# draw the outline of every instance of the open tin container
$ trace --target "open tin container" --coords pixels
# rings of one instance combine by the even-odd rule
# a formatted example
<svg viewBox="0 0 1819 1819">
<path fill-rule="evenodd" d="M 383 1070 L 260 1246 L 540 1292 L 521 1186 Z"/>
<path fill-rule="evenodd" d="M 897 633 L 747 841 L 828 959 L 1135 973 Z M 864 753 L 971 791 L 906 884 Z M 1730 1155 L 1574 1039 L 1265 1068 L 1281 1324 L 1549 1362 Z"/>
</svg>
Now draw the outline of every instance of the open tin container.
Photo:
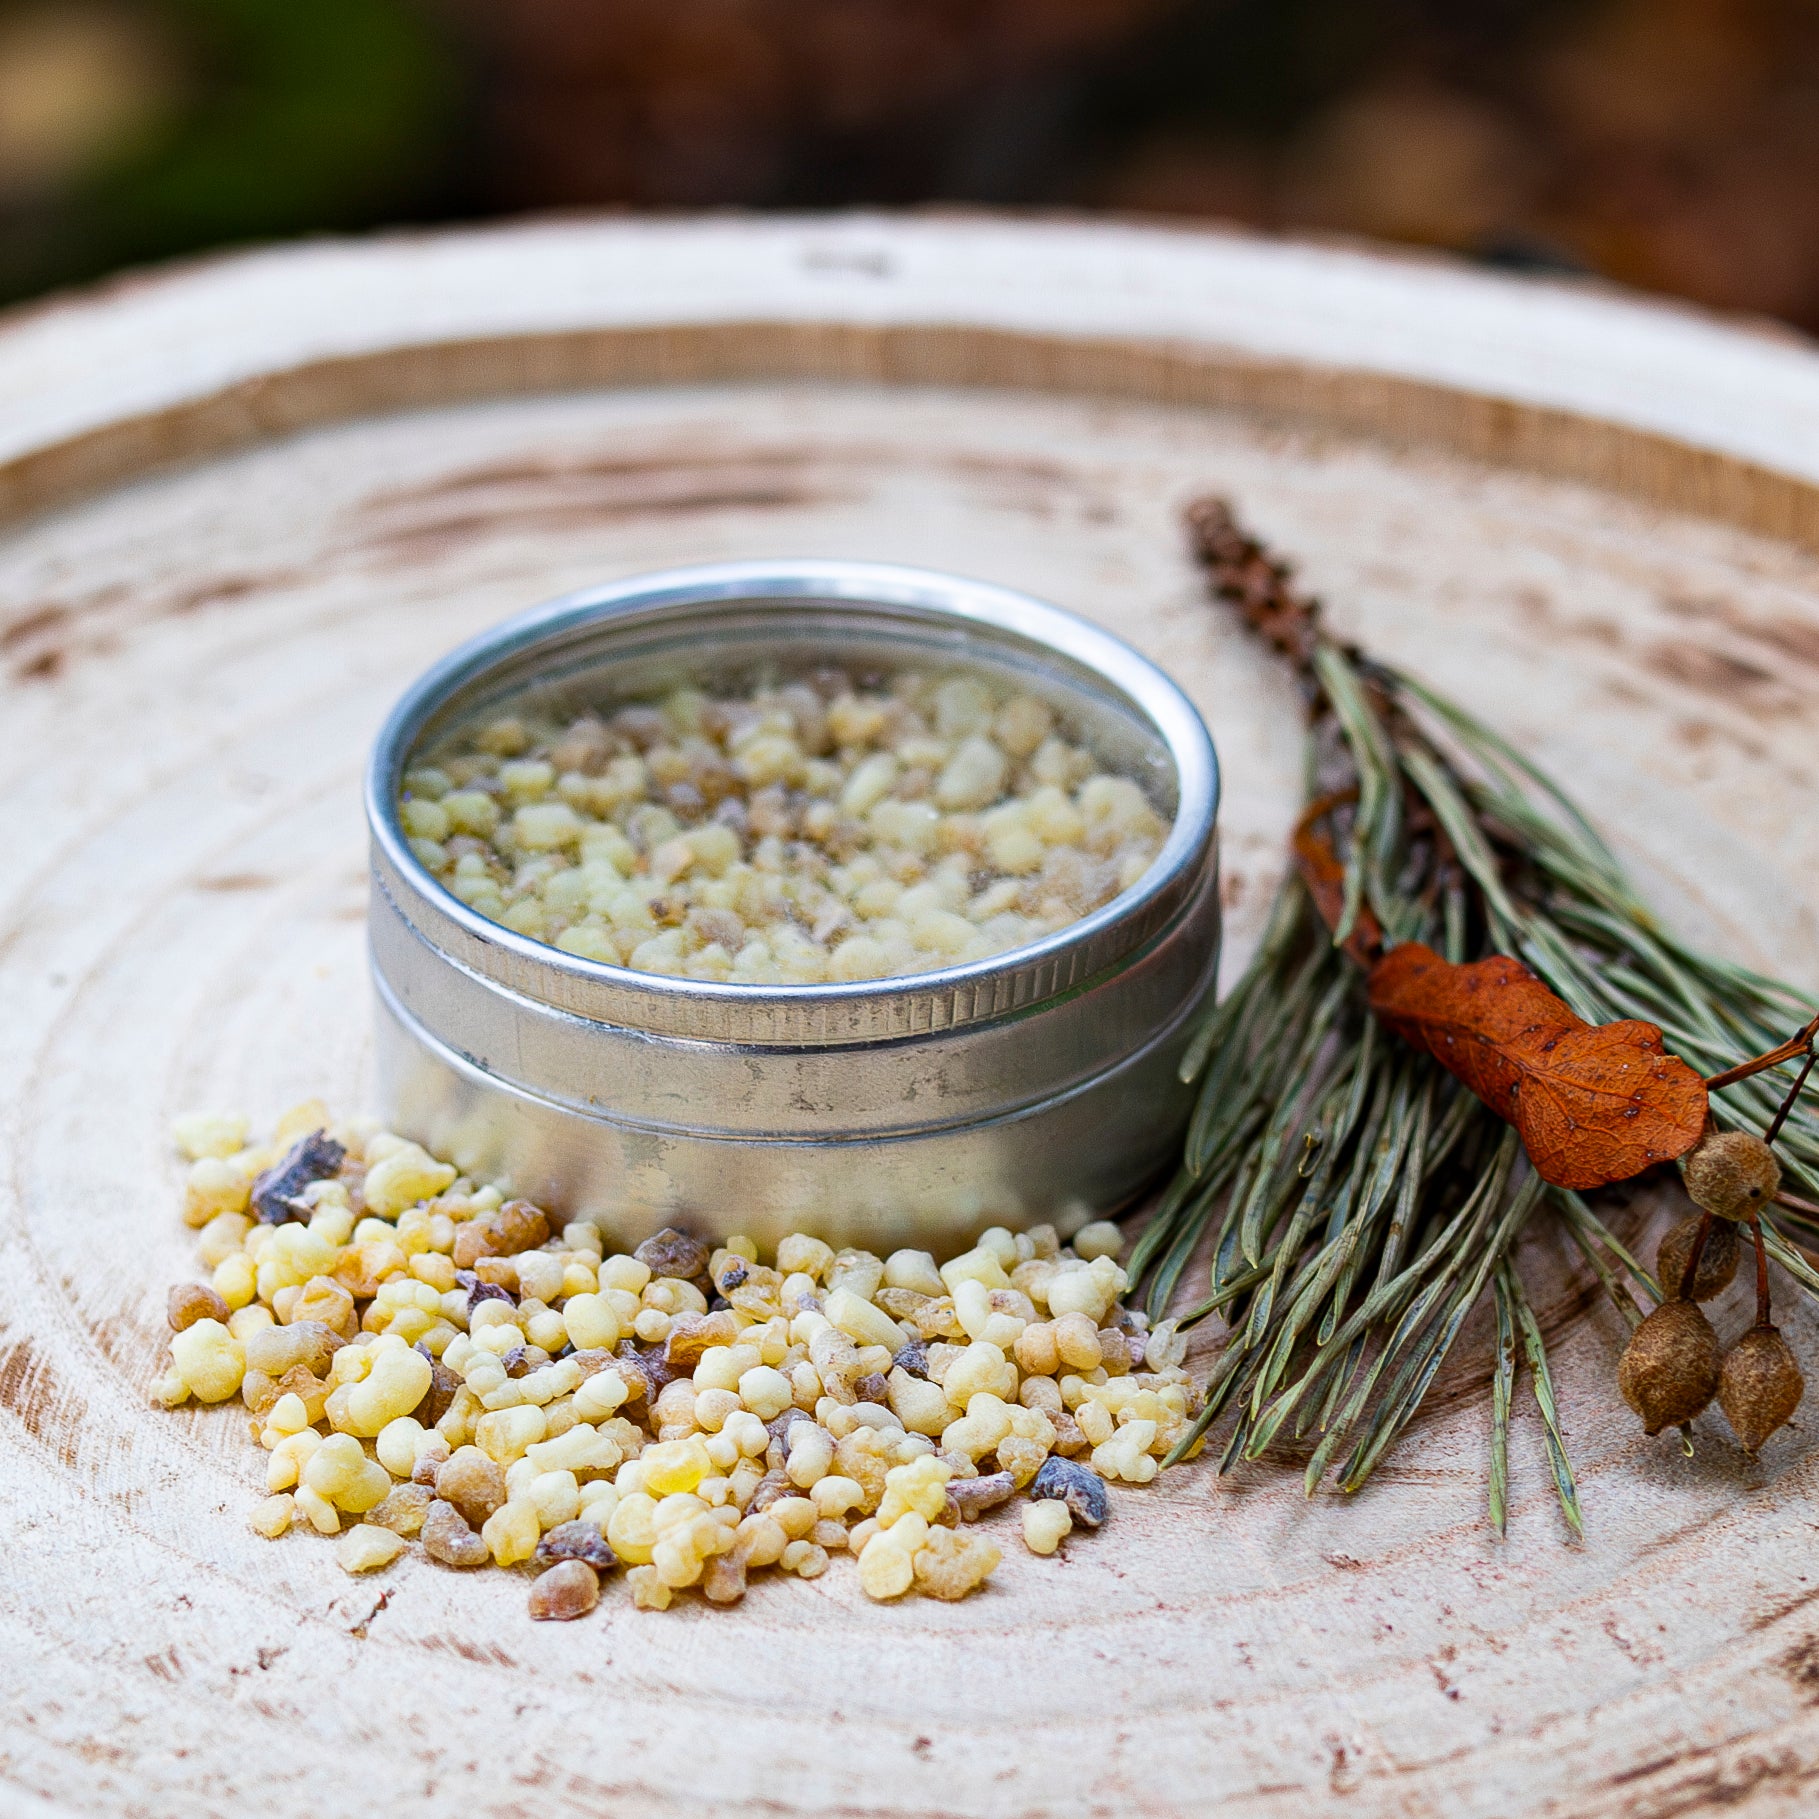
<svg viewBox="0 0 1819 1819">
<path fill-rule="evenodd" d="M 954 1251 L 987 1225 L 1053 1222 L 1063 1235 L 1127 1204 L 1173 1162 L 1191 1098 L 1176 1069 L 1216 973 L 1220 933 L 1216 835 L 1218 764 L 1202 718 L 1167 676 L 1120 641 L 1068 613 L 1008 589 L 914 569 L 847 561 L 720 564 L 635 578 L 555 600 L 474 639 L 432 668 L 400 701 L 378 737 L 367 779 L 381 1110 L 394 1128 L 485 1179 L 629 1244 L 670 1222 L 712 1237 L 742 1231 L 764 1245 L 798 1229 L 882 1253 L 905 1244 Z M 807 986 L 718 983 L 646 973 L 577 957 L 488 920 L 449 893 L 414 856 L 397 818 L 401 779 L 415 756 L 467 721 L 528 703 L 570 711 L 649 699 L 685 683 L 708 687 L 804 673 L 831 663 L 859 670 L 967 669 L 1042 698 L 1108 769 L 1135 779 L 1172 826 L 1149 870 L 1110 902 L 1042 940 L 985 960 L 909 976 Z"/>
</svg>

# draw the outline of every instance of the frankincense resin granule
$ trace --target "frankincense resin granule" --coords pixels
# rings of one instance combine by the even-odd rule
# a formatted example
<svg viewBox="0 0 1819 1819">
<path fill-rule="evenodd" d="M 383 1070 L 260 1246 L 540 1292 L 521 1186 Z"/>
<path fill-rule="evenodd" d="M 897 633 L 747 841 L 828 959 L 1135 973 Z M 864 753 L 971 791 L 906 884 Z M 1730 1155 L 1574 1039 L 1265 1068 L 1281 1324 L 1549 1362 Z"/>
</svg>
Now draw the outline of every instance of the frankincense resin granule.
<svg viewBox="0 0 1819 1819">
<path fill-rule="evenodd" d="M 667 1228 L 626 1254 L 608 1254 L 594 1223 L 553 1224 L 540 1208 L 468 1179 L 415 1144 L 308 1104 L 286 1115 L 269 1144 L 249 1144 L 244 1119 L 197 1116 L 176 1127 L 190 1166 L 184 1205 L 211 1279 L 171 1291 L 169 1365 L 152 1392 L 166 1406 L 241 1398 L 267 1463 L 251 1526 L 273 1540 L 295 1529 L 336 1537 L 335 1556 L 350 1574 L 381 1570 L 412 1551 L 446 1568 L 524 1568 L 534 1618 L 582 1617 L 618 1568 L 639 1608 L 663 1609 L 684 1592 L 730 1604 L 757 1570 L 815 1577 L 848 1553 L 869 1596 L 960 1598 L 983 1583 L 1001 1557 L 980 1517 L 1023 1491 L 1034 1500 L 1019 1532 L 1032 1553 L 1052 1553 L 1072 1527 L 1096 1528 L 1106 1515 L 1106 1480 L 1146 1483 L 1195 1411 L 1179 1334 L 1123 1307 L 1116 1227 L 1091 1225 L 1062 1247 L 1051 1229 L 986 1231 L 972 1250 L 943 1262 L 913 1249 L 882 1257 L 796 1233 L 767 1262 L 741 1237 L 717 1247 Z"/>
</svg>

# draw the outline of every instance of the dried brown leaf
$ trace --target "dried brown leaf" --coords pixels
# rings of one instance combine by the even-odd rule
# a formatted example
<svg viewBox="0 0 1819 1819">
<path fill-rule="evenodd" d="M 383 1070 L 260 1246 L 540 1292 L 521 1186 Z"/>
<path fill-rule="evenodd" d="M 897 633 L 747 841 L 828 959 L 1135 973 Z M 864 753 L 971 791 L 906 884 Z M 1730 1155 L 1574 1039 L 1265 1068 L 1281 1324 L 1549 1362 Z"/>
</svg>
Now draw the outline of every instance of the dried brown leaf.
<svg viewBox="0 0 1819 1819">
<path fill-rule="evenodd" d="M 1539 1175 L 1556 1186 L 1583 1191 L 1633 1177 L 1656 1163 L 1677 1158 L 1699 1141 L 1707 1116 L 1707 1092 L 1699 1074 L 1665 1049 L 1659 1027 L 1635 1019 L 1594 1026 L 1583 1021 L 1529 969 L 1509 956 L 1493 956 L 1470 965 L 1454 965 L 1423 944 L 1401 944 L 1375 963 L 1367 977 L 1371 1008 L 1384 1025 L 1430 1055 L 1516 1128 Z"/>
</svg>

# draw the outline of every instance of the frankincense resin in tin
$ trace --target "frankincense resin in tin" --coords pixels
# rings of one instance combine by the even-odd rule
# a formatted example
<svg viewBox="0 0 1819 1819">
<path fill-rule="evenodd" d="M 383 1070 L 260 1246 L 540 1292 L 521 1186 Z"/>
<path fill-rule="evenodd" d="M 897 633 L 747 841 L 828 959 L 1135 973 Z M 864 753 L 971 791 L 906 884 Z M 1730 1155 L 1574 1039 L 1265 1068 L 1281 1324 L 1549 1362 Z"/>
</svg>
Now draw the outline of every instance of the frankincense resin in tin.
<svg viewBox="0 0 1819 1819">
<path fill-rule="evenodd" d="M 1168 825 L 1132 778 L 1108 774 L 1040 700 L 973 673 L 899 674 L 864 682 L 836 670 L 731 697 L 683 688 L 659 701 L 560 721 L 524 711 L 461 730 L 406 773 L 399 818 L 418 858 L 460 899 L 491 920 L 585 958 L 661 974 L 736 983 L 797 984 L 909 975 L 987 958 L 1026 945 L 1075 922 L 1134 884 L 1161 849 Z"/>
</svg>

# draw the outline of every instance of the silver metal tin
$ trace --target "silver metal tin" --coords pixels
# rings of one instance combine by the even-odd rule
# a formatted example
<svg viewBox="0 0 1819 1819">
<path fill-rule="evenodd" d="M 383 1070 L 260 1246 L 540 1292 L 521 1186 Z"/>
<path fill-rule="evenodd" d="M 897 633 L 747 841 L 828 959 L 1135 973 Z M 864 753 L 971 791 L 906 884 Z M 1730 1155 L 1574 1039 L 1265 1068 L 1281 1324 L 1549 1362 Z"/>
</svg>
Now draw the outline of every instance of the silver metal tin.
<svg viewBox="0 0 1819 1819">
<path fill-rule="evenodd" d="M 366 780 L 372 863 L 371 931 L 382 1108 L 391 1125 L 483 1178 L 630 1242 L 669 1222 L 715 1236 L 742 1230 L 763 1244 L 798 1228 L 875 1249 L 961 1246 L 983 1225 L 1055 1221 L 1064 1232 L 1124 1205 L 1172 1162 L 1189 1105 L 1175 1068 L 1217 968 L 1220 926 L 1215 829 L 1219 771 L 1207 728 L 1176 685 L 1122 642 L 1069 614 L 1008 589 L 920 570 L 850 561 L 721 564 L 641 577 L 568 596 L 507 622 L 456 650 L 410 688 L 381 730 Z M 1140 779 L 1174 824 L 1153 866 L 1115 901 L 1047 939 L 990 960 L 905 978 L 778 988 L 647 975 L 573 956 L 489 922 L 448 893 L 414 858 L 396 820 L 399 783 L 413 753 L 459 721 L 525 694 L 593 702 L 641 697 L 678 683 L 827 663 L 981 668 L 1049 700 L 1110 766 Z"/>
</svg>

